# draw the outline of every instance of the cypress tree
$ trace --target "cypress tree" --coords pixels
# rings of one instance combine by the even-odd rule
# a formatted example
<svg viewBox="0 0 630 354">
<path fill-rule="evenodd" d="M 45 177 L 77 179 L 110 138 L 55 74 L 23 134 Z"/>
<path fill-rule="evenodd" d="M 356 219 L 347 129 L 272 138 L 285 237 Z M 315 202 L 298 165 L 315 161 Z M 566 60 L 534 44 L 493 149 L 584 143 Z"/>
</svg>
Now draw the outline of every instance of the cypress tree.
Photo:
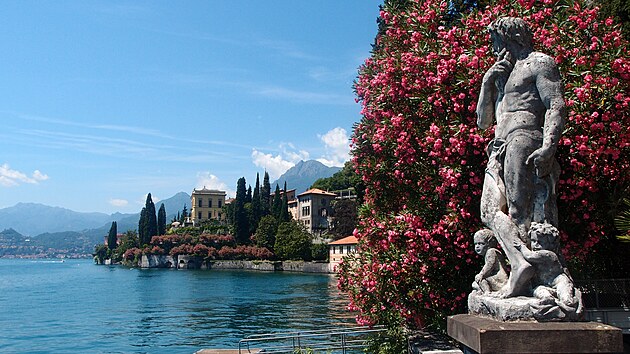
<svg viewBox="0 0 630 354">
<path fill-rule="evenodd" d="M 255 230 L 257 229 L 261 215 L 261 210 L 260 191 L 259 174 L 257 173 L 255 186 L 253 191 L 252 202 L 252 219 L 251 221 L 252 229 Z"/>
<path fill-rule="evenodd" d="M 145 204 L 143 209 L 144 213 L 140 213 L 140 225 L 138 225 L 138 229 L 143 229 L 143 231 L 139 230 L 137 231 L 141 233 L 140 239 L 142 244 L 148 245 L 151 241 L 151 237 L 157 236 L 157 219 L 155 215 L 155 204 L 153 204 L 153 199 L 151 199 L 151 192 L 147 196 L 147 200 Z"/>
<path fill-rule="evenodd" d="M 252 194 L 252 190 L 251 186 L 252 185 L 248 186 L 248 187 L 245 199 L 245 203 L 251 203 L 253 198 Z"/>
<path fill-rule="evenodd" d="M 147 212 L 146 207 L 143 207 L 141 211 L 140 216 L 138 227 L 138 231 L 140 247 L 148 243 L 147 241 L 148 229 L 147 224 L 148 226 L 147 217 Z"/>
<path fill-rule="evenodd" d="M 183 207 L 183 208 L 179 221 L 182 223 L 184 223 L 188 214 L 187 207 L 185 203 Z"/>
<path fill-rule="evenodd" d="M 111 251 L 117 247 L 117 224 L 114 220 L 111 225 L 108 236 L 108 247 Z"/>
<path fill-rule="evenodd" d="M 286 222 L 290 221 L 291 218 L 288 209 L 288 204 L 287 187 L 286 182 L 285 180 L 281 205 L 280 214 L 280 222 Z"/>
<path fill-rule="evenodd" d="M 157 223 L 157 227 L 158 235 L 165 235 L 166 233 L 166 213 L 164 203 L 162 203 L 158 211 Z"/>
<path fill-rule="evenodd" d="M 270 201 L 271 189 L 269 181 L 269 177 L 268 172 L 265 171 L 262 187 L 260 192 L 261 204 L 262 213 L 261 211 L 261 217 L 270 214 L 270 209 L 271 205 Z"/>
<path fill-rule="evenodd" d="M 280 190 L 278 184 L 276 184 L 273 201 L 272 208 L 272 215 L 278 220 L 280 220 L 281 209 L 282 207 L 282 203 L 280 195 Z"/>
<path fill-rule="evenodd" d="M 249 224 L 245 208 L 246 190 L 246 182 L 244 177 L 241 177 L 237 183 L 237 187 L 235 203 L 234 216 L 234 231 L 236 240 L 238 244 L 243 244 L 247 243 L 248 238 L 249 234 Z"/>
</svg>

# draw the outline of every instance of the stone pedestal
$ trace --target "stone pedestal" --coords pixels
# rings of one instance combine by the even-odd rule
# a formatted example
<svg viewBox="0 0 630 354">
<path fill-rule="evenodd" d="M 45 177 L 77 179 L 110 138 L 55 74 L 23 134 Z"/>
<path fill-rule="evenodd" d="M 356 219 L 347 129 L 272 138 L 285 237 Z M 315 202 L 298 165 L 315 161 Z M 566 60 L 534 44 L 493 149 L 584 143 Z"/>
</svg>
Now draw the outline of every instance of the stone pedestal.
<svg viewBox="0 0 630 354">
<path fill-rule="evenodd" d="M 467 347 L 468 352 L 487 353 L 623 353 L 623 347 L 622 330 L 605 324 L 593 322 L 527 322 L 523 321 L 513 322 L 502 322 L 475 315 L 462 314 L 449 317 L 447 321 L 447 330 L 449 335 L 460 343 Z"/>
</svg>

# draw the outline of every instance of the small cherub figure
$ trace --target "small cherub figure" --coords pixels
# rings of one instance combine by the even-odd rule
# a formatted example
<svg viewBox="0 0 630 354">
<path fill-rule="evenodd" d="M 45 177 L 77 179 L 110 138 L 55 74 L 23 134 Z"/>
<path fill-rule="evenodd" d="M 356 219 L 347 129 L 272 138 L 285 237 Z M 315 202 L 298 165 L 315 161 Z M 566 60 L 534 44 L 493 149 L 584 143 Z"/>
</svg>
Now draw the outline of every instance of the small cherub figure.
<svg viewBox="0 0 630 354">
<path fill-rule="evenodd" d="M 483 293 L 487 293 L 499 291 L 508 281 L 508 274 L 506 270 L 506 265 L 504 256 L 497 248 L 497 242 L 494 233 L 489 229 L 484 229 L 477 231 L 474 235 L 474 245 L 476 253 L 484 257 L 485 263 L 481 271 L 475 276 L 475 280 L 472 286 L 474 290 L 480 291 Z"/>
<path fill-rule="evenodd" d="M 559 247 L 558 239 L 559 235 L 557 228 L 550 224 L 533 222 L 530 227 L 529 234 L 531 241 L 531 251 L 522 243 L 516 242 L 515 247 L 524 255 L 522 256 L 536 268 L 536 274 L 533 280 L 533 296 L 541 300 L 541 304 L 556 305 L 560 308 L 549 307 L 546 312 L 556 312 L 556 318 L 561 318 L 566 316 L 574 317 L 581 312 L 581 293 L 575 288 L 571 278 L 557 254 Z"/>
</svg>

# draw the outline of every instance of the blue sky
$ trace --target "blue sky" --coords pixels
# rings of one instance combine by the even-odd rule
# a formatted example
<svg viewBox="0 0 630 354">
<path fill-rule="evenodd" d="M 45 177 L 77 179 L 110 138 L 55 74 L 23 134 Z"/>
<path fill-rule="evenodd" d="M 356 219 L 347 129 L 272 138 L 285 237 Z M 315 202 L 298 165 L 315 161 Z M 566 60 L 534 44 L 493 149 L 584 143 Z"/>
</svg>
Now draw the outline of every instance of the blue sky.
<svg viewBox="0 0 630 354">
<path fill-rule="evenodd" d="M 139 212 L 148 192 L 157 200 L 167 198 L 182 190 L 189 193 L 196 187 L 221 188 L 232 194 L 238 178 L 244 176 L 253 186 L 257 172 L 269 171 L 272 181 L 301 159 L 317 159 L 330 166 L 340 166 L 346 161 L 352 125 L 360 119 L 360 110 L 351 87 L 360 64 L 368 57 L 377 30 L 378 0 L 332 1 L 221 1 L 5 1 L 0 16 L 0 121 L 0 209 L 21 202 L 36 202 L 80 211 L 119 212 Z"/>
</svg>

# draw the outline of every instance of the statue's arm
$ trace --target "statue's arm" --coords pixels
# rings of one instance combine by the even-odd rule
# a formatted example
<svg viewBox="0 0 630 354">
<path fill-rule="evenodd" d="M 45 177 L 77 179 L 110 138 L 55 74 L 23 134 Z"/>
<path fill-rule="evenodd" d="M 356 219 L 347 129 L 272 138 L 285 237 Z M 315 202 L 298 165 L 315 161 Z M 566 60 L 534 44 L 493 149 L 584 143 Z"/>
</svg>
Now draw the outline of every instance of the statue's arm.
<svg viewBox="0 0 630 354">
<path fill-rule="evenodd" d="M 523 245 L 520 249 L 524 259 L 529 262 L 537 264 L 541 263 L 543 264 L 547 264 L 551 262 L 557 261 L 557 257 L 555 253 L 551 251 L 545 250 L 532 251 Z"/>
<path fill-rule="evenodd" d="M 535 67 L 536 87 L 542 101 L 546 108 L 543 130 L 543 142 L 542 147 L 532 153 L 528 158 L 527 163 L 534 162 L 538 170 L 538 175 L 542 177 L 546 175 L 550 172 L 554 154 L 555 154 L 564 126 L 566 114 L 566 108 L 563 96 L 563 87 L 560 78 L 559 71 L 552 57 L 545 56 L 538 60 Z"/>
<path fill-rule="evenodd" d="M 491 275 L 492 275 L 492 271 L 494 267 L 494 266 L 498 261 L 496 253 L 496 249 L 489 248 L 485 256 L 485 263 L 482 269 L 479 273 L 479 274 L 482 278 L 486 278 Z"/>
<path fill-rule="evenodd" d="M 507 79 L 513 69 L 513 65 L 510 61 L 512 56 L 504 49 L 498 56 L 497 60 L 489 70 L 485 74 L 482 80 L 482 83 L 476 111 L 478 116 L 477 124 L 480 129 L 488 129 L 492 124 L 495 117 L 495 106 L 498 98 L 497 79 L 502 78 Z"/>
<path fill-rule="evenodd" d="M 496 90 L 496 86 L 493 80 L 486 79 L 487 74 L 482 82 L 481 89 L 478 100 L 476 112 L 478 117 L 477 124 L 480 129 L 486 129 L 490 127 L 494 121 L 494 117 L 495 103 L 497 95 Z"/>
</svg>

